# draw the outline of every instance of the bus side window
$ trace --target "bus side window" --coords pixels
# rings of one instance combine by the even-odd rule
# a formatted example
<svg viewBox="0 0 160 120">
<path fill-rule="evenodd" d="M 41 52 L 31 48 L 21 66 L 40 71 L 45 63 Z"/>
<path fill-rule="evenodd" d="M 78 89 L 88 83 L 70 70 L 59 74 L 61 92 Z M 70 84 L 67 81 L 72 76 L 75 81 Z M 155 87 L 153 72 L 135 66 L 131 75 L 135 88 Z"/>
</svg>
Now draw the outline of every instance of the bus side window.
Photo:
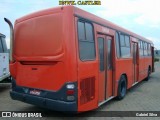
<svg viewBox="0 0 160 120">
<path fill-rule="evenodd" d="M 147 44 L 148 43 L 144 42 L 144 56 L 147 56 Z"/>
<path fill-rule="evenodd" d="M 2 37 L 0 37 L 0 53 L 3 53 L 2 41 Z"/>
<path fill-rule="evenodd" d="M 98 38 L 98 46 L 99 52 L 99 56 L 100 64 L 99 62 L 100 66 L 99 64 L 100 68 L 100 71 L 104 71 L 104 39 L 102 38 Z"/>
<path fill-rule="evenodd" d="M 128 35 L 120 34 L 117 32 L 116 33 L 116 47 L 117 57 L 120 58 L 127 58 L 131 57 L 131 52 L 130 47 L 131 49 L 130 44 L 130 39 Z"/>
<path fill-rule="evenodd" d="M 139 51 L 139 55 L 142 56 L 144 55 L 143 46 L 144 48 L 143 43 L 143 41 L 139 40 L 139 46 L 140 44 Z"/>
<path fill-rule="evenodd" d="M 117 31 L 116 34 L 116 49 L 117 57 L 119 58 L 120 57 L 120 53 L 119 40 L 119 35 Z"/>
<path fill-rule="evenodd" d="M 96 58 L 95 51 L 95 44 L 93 28 L 92 24 L 84 21 L 78 21 L 78 33 L 79 49 L 79 56 L 82 61 L 96 60 L 94 59 Z"/>
<path fill-rule="evenodd" d="M 148 44 L 148 56 L 151 56 L 151 47 L 149 43 Z"/>
<path fill-rule="evenodd" d="M 112 69 L 112 47 L 111 40 L 108 40 L 107 46 L 108 44 L 107 48 L 108 48 L 107 52 L 108 50 L 108 54 L 107 58 L 108 62 L 107 61 L 108 65 L 108 69 Z"/>
<path fill-rule="evenodd" d="M 121 40 L 120 44 L 121 56 L 121 58 L 127 58 L 131 57 L 130 44 L 130 39 L 128 35 L 120 34 L 120 42 Z"/>
<path fill-rule="evenodd" d="M 5 38 L 3 36 L 2 38 L 1 41 L 2 39 L 2 44 L 4 52 L 7 53 L 8 51 Z"/>
</svg>

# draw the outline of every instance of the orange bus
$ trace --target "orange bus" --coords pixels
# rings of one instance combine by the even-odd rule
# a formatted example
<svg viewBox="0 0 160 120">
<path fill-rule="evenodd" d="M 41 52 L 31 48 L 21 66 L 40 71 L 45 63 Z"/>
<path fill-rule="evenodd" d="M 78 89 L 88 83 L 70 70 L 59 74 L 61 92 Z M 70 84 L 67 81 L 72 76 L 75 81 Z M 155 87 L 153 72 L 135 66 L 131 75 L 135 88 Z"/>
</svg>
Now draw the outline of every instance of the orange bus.
<svg viewBox="0 0 160 120">
<path fill-rule="evenodd" d="M 154 71 L 153 52 L 154 48 L 152 42 L 143 37 L 131 32 L 108 21 L 73 6 L 66 6 L 62 7 L 57 7 L 33 13 L 16 20 L 14 30 L 10 21 L 5 18 L 5 21 L 10 25 L 11 33 L 11 46 L 10 71 L 13 78 L 12 83 L 12 90 L 10 93 L 12 99 L 17 100 L 58 111 L 71 111 L 78 112 L 87 111 L 98 108 L 99 106 L 115 97 L 121 99 L 125 97 L 126 91 L 137 83 L 145 79 L 148 80 L 150 74 Z"/>
</svg>

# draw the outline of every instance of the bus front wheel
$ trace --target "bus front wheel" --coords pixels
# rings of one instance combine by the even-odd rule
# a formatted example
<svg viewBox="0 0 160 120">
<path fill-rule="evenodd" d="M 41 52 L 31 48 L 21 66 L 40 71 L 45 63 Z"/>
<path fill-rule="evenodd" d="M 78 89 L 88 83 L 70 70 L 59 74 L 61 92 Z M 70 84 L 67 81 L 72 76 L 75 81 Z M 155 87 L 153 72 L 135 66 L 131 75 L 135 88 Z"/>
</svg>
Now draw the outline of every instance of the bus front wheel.
<svg viewBox="0 0 160 120">
<path fill-rule="evenodd" d="M 124 98 L 126 94 L 127 88 L 127 81 L 125 76 L 123 75 L 122 75 L 119 82 L 118 87 L 118 92 L 117 99 L 120 100 Z"/>
</svg>

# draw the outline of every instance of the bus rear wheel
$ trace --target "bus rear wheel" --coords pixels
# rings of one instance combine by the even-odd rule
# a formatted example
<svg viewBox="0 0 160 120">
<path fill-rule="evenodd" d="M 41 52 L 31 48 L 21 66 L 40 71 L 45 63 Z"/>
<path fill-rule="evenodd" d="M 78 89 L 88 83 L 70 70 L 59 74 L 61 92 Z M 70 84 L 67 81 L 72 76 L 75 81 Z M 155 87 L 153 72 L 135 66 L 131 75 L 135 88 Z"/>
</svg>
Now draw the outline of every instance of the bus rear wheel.
<svg viewBox="0 0 160 120">
<path fill-rule="evenodd" d="M 151 68 L 149 66 L 148 71 L 148 73 L 146 79 L 144 80 L 148 81 L 150 77 L 151 72 Z"/>
<path fill-rule="evenodd" d="M 119 82 L 118 88 L 118 92 L 117 99 L 120 100 L 124 98 L 126 94 L 127 88 L 127 81 L 125 76 L 123 75 L 122 75 Z"/>
</svg>

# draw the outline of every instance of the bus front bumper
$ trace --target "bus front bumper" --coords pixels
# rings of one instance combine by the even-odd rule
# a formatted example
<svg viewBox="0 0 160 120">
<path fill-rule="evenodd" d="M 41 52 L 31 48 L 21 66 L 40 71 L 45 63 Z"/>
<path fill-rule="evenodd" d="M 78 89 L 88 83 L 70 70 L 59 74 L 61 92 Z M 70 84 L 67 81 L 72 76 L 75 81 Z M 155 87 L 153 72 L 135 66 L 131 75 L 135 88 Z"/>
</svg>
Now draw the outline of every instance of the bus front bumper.
<svg viewBox="0 0 160 120">
<path fill-rule="evenodd" d="M 67 102 L 63 101 L 50 99 L 37 96 L 27 94 L 15 92 L 16 91 L 10 91 L 10 95 L 12 99 L 21 101 L 27 103 L 35 105 L 49 109 L 57 111 L 68 112 L 72 112 L 76 113 L 77 111 L 77 105 L 76 101 L 71 102 Z"/>
</svg>

